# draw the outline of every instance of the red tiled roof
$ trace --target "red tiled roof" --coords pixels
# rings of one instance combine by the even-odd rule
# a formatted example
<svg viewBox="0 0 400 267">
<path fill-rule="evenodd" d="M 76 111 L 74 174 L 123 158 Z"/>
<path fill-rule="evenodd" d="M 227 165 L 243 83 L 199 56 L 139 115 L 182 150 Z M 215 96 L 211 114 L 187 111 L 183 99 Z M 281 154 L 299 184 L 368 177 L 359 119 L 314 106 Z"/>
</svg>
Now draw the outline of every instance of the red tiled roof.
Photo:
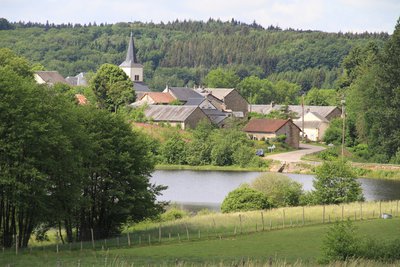
<svg viewBox="0 0 400 267">
<path fill-rule="evenodd" d="M 87 99 L 84 95 L 80 94 L 75 94 L 75 97 L 77 101 L 78 105 L 84 105 L 88 104 L 88 100 Z"/>
<path fill-rule="evenodd" d="M 163 104 L 167 104 L 175 100 L 175 99 L 170 93 L 164 92 L 149 92 L 144 95 L 148 95 L 155 103 Z"/>
<path fill-rule="evenodd" d="M 289 119 L 285 120 L 279 119 L 251 119 L 247 124 L 244 129 L 245 132 L 256 132 L 273 133 L 277 131 L 282 127 L 288 122 L 291 120 Z"/>
</svg>

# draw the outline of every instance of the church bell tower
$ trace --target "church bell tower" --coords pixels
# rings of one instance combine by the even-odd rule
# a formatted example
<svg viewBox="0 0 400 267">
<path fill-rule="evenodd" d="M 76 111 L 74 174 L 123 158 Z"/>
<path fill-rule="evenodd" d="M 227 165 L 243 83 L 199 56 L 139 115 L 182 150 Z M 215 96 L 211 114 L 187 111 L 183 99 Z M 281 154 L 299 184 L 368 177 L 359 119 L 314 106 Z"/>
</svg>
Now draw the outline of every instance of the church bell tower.
<svg viewBox="0 0 400 267">
<path fill-rule="evenodd" d="M 120 64 L 119 66 L 129 77 L 132 81 L 137 82 L 143 82 L 143 65 L 139 64 L 137 61 L 134 43 L 132 31 L 131 33 L 128 48 L 126 57 L 125 61 Z"/>
</svg>

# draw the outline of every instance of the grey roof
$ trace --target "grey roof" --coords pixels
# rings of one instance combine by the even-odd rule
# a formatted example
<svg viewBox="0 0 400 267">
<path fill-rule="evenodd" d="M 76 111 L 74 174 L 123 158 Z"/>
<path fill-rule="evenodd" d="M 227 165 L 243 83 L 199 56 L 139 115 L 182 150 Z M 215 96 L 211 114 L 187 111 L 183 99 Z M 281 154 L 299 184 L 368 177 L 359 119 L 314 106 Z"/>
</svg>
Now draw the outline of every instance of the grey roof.
<svg viewBox="0 0 400 267">
<path fill-rule="evenodd" d="M 56 71 L 36 71 L 35 74 L 37 74 L 44 82 L 48 84 L 63 83 L 67 83 L 63 76 L 62 76 Z"/>
<path fill-rule="evenodd" d="M 334 106 L 306 106 L 305 104 L 304 109 L 304 113 L 311 112 L 316 113 L 325 118 L 338 107 Z M 249 105 L 249 111 L 264 114 L 269 114 L 271 111 L 276 110 L 281 110 L 284 105 Z M 302 106 L 300 105 L 288 105 L 288 109 L 291 111 L 296 113 L 298 117 L 300 117 L 302 113 Z"/>
<path fill-rule="evenodd" d="M 185 105 L 198 106 L 206 99 L 203 97 L 201 98 L 189 98 L 185 104 Z"/>
<path fill-rule="evenodd" d="M 68 76 L 68 77 L 64 79 L 70 84 L 74 86 L 87 86 L 86 73 L 85 73 L 82 72 L 77 75 L 73 77 Z"/>
<path fill-rule="evenodd" d="M 189 99 L 194 98 L 203 98 L 203 96 L 194 90 L 190 88 L 182 87 L 167 87 L 164 91 L 164 92 L 168 92 L 172 94 L 174 97 L 180 101 L 182 101 L 187 102 Z"/>
<path fill-rule="evenodd" d="M 134 88 L 136 92 L 150 92 L 150 89 L 149 88 L 145 83 L 141 82 L 134 82 Z"/>
<path fill-rule="evenodd" d="M 164 105 L 149 105 L 145 112 L 146 117 L 151 118 L 155 121 L 163 121 L 180 122 L 184 122 L 196 109 L 200 109 L 196 106 L 184 106 Z"/>
<path fill-rule="evenodd" d="M 230 88 L 205 88 L 205 91 L 209 92 L 211 94 L 217 98 L 221 100 L 222 100 L 229 94 L 236 89 Z"/>
<path fill-rule="evenodd" d="M 221 111 L 217 109 L 202 109 L 202 110 L 212 122 L 218 125 L 219 124 L 224 120 L 229 117 L 229 113 Z"/>
<path fill-rule="evenodd" d="M 134 41 L 132 31 L 131 33 L 128 48 L 126 57 L 125 61 L 120 64 L 120 67 L 143 67 L 142 65 L 137 62 L 137 59 L 135 49 Z"/>
</svg>

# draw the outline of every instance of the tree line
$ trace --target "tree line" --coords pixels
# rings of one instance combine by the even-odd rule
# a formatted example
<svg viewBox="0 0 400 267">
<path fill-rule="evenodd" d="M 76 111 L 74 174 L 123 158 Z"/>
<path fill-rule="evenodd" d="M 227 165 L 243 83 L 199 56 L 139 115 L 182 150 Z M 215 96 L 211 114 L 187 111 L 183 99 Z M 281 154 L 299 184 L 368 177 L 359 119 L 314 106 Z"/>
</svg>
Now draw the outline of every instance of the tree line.
<svg viewBox="0 0 400 267">
<path fill-rule="evenodd" d="M 254 75 L 263 78 L 271 76 L 274 81 L 283 78 L 299 84 L 304 92 L 313 87 L 332 88 L 341 62 L 354 46 L 373 40 L 380 44 L 389 38 L 387 33 L 366 33 L 362 34 L 342 33 L 326 33 L 317 31 L 283 30 L 273 26 L 264 28 L 256 23 L 248 24 L 233 20 L 225 22 L 211 19 L 206 22 L 198 21 L 176 21 L 158 24 L 137 22 L 102 25 L 59 25 L 24 22 L 8 23 L 3 20 L 4 30 L 0 31 L 0 47 L 8 47 L 33 62 L 41 63 L 43 69 L 59 71 L 63 76 L 73 76 L 80 72 L 94 71 L 103 63 L 120 64 L 125 56 L 129 33 L 133 32 L 139 61 L 145 66 L 146 81 L 156 90 L 162 90 L 166 82 L 173 86 L 183 86 L 202 83 L 205 76 L 209 71 L 219 67 L 229 67 L 236 68 L 241 78 Z M 169 75 L 172 69 L 180 74 Z"/>
</svg>

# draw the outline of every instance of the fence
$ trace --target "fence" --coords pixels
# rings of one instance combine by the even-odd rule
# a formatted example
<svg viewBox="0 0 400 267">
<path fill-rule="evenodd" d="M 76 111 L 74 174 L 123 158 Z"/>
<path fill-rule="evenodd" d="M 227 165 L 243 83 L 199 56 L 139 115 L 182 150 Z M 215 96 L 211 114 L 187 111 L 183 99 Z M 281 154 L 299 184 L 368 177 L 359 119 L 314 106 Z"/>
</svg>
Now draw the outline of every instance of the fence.
<svg viewBox="0 0 400 267">
<path fill-rule="evenodd" d="M 106 250 L 110 248 L 149 246 L 161 244 L 203 240 L 230 238 L 241 235 L 264 231 L 269 231 L 286 228 L 329 223 L 339 220 L 367 220 L 380 218 L 383 213 L 388 213 L 393 215 L 393 217 L 399 217 L 399 201 L 394 201 L 382 202 L 364 202 L 339 205 L 314 206 L 300 207 L 290 207 L 274 209 L 263 211 L 238 213 L 224 214 L 219 213 L 199 216 L 189 217 L 175 221 L 169 222 L 148 224 L 131 232 L 126 233 L 114 238 L 99 240 L 93 240 L 89 242 L 76 242 L 62 245 L 59 241 L 55 244 L 44 246 L 33 246 L 21 249 L 16 246 L 10 249 L 3 249 L 3 253 L 13 251 L 17 254 L 31 253 L 40 250 L 57 252 L 62 251 L 91 250 Z"/>
</svg>

